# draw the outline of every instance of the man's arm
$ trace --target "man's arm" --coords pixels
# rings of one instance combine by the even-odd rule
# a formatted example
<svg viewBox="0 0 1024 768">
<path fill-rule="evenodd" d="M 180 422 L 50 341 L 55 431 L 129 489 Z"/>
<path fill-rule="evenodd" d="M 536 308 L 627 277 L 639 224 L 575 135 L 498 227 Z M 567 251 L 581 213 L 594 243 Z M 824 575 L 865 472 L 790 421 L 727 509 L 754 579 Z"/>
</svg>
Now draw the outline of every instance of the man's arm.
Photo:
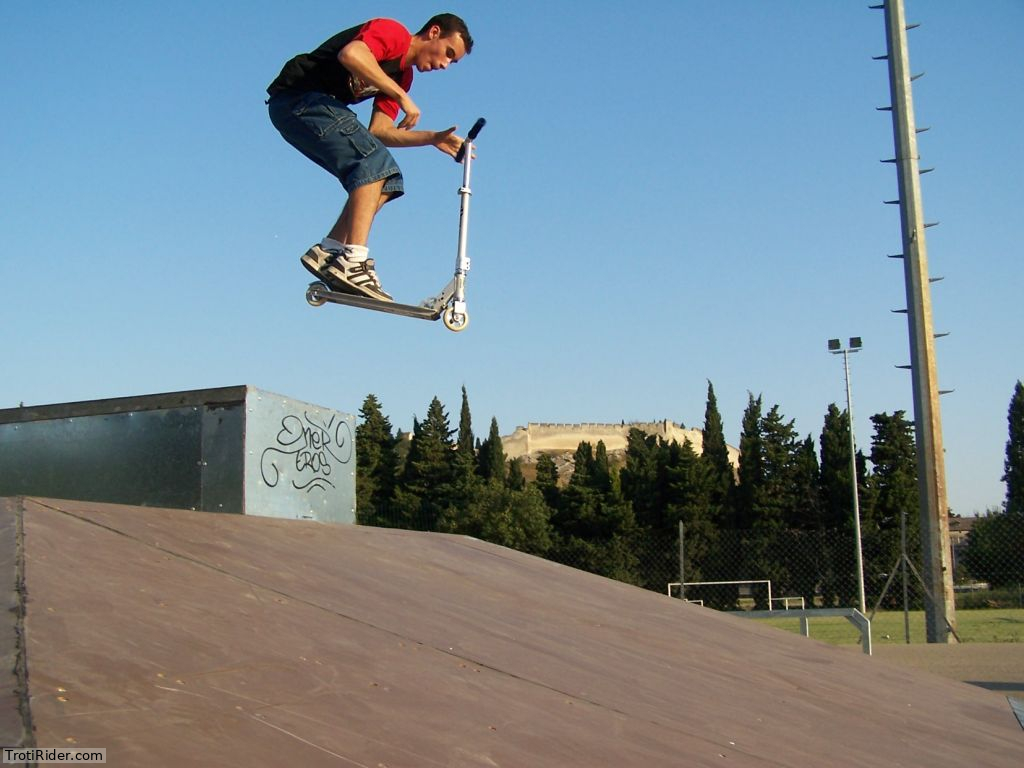
<svg viewBox="0 0 1024 768">
<path fill-rule="evenodd" d="M 348 71 L 365 82 L 377 88 L 380 92 L 396 101 L 405 115 L 397 128 L 404 129 L 412 129 L 419 120 L 420 111 L 407 92 L 385 74 L 368 46 L 362 40 L 355 40 L 343 47 L 338 55 L 339 63 Z"/>
<path fill-rule="evenodd" d="M 385 146 L 392 147 L 434 146 L 454 158 L 463 144 L 463 139 L 455 134 L 456 126 L 442 131 L 407 130 L 395 125 L 389 115 L 379 109 L 375 108 L 372 114 L 369 126 L 370 133 L 380 140 Z"/>
</svg>

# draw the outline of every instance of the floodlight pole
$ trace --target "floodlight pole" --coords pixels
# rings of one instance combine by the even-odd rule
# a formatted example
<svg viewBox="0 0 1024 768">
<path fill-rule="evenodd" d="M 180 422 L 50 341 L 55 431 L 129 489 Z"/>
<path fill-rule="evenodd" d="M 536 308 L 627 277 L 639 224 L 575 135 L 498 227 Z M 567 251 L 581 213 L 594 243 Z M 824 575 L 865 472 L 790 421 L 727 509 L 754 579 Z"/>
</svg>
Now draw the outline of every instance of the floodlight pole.
<svg viewBox="0 0 1024 768">
<path fill-rule="evenodd" d="M 896 157 L 890 161 L 896 165 L 899 191 L 901 222 L 904 266 L 912 373 L 924 575 L 932 599 L 926 603 L 926 630 L 928 643 L 951 642 L 950 634 L 956 634 L 947 495 L 932 316 L 925 235 L 926 228 L 921 195 L 919 162 L 911 83 L 917 76 L 911 76 L 906 39 L 907 26 L 903 0 L 886 0 L 882 6 L 873 6 L 885 10 L 887 55 L 883 57 L 888 63 L 891 103 L 886 109 L 892 113 Z"/>
<path fill-rule="evenodd" d="M 861 341 L 859 337 L 850 338 L 850 346 L 839 349 L 839 340 L 830 340 L 829 347 L 831 354 L 843 354 L 849 426 L 851 478 L 856 555 L 856 565 L 858 582 L 859 608 L 862 614 L 867 615 L 864 579 L 861 526 L 859 504 L 859 498 L 853 413 L 852 408 L 852 391 L 849 364 L 849 354 L 861 351 Z"/>
</svg>

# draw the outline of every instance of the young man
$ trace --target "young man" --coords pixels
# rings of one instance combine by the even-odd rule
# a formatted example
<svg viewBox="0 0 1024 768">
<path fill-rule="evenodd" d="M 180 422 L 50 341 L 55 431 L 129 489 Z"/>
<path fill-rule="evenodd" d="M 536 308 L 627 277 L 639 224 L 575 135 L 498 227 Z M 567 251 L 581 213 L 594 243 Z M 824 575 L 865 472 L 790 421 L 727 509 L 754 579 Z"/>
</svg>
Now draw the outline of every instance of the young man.
<svg viewBox="0 0 1024 768">
<path fill-rule="evenodd" d="M 415 36 L 394 19 L 375 19 L 336 34 L 313 51 L 290 59 L 268 89 L 270 118 L 285 140 L 314 162 L 338 178 L 349 197 L 334 227 L 322 242 L 311 247 L 300 259 L 305 268 L 337 290 L 389 301 L 393 298 L 382 289 L 366 247 L 374 217 L 385 203 L 404 194 L 403 177 L 387 147 L 432 146 L 454 157 L 464 142 L 451 128 L 441 131 L 414 130 L 422 113 L 409 95 L 414 69 L 423 72 L 446 69 L 472 51 L 473 41 L 463 20 L 452 14 L 440 14 L 431 18 Z M 373 97 L 375 101 L 367 130 L 348 106 Z"/>
</svg>

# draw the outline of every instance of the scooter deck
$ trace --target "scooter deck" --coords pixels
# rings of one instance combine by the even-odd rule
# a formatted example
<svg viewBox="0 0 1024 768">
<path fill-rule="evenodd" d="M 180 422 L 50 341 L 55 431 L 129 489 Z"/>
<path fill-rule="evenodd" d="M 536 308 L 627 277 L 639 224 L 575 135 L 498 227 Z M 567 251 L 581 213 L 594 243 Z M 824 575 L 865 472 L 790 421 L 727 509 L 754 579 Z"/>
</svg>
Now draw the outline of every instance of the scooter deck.
<svg viewBox="0 0 1024 768">
<path fill-rule="evenodd" d="M 419 306 L 379 300 L 364 296 L 322 289 L 316 284 L 312 284 L 307 292 L 307 297 L 313 304 L 315 299 L 320 301 L 346 305 L 425 320 L 438 320 L 441 316 L 443 309 L 434 310 Z"/>
</svg>

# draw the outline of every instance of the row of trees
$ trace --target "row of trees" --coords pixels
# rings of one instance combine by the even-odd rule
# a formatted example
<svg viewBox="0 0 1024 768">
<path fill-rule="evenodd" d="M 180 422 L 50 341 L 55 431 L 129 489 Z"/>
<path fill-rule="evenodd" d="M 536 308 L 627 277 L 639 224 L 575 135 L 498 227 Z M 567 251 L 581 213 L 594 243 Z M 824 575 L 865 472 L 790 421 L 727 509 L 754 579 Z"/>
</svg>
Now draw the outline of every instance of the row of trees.
<svg viewBox="0 0 1024 768">
<path fill-rule="evenodd" d="M 963 554 L 964 567 L 970 575 L 998 587 L 1024 583 L 1024 383 L 1017 381 L 1008 412 L 1008 439 L 1006 445 L 1003 480 L 1006 484 L 1006 497 L 1002 509 L 991 510 L 983 517 L 976 520 L 968 538 L 968 544 Z"/>
<path fill-rule="evenodd" d="M 537 555 L 547 555 L 552 545 L 551 513 L 537 483 L 527 484 L 518 461 L 506 461 L 496 420 L 492 418 L 489 436 L 481 443 L 474 435 L 465 388 L 458 431 L 451 428 L 447 412 L 437 397 L 432 400 L 423 421 L 415 420 L 411 438 L 406 442 L 393 428 L 375 395 L 368 395 L 360 411 L 361 421 L 356 433 L 357 457 L 357 522 L 362 524 L 467 534 Z"/>
<path fill-rule="evenodd" d="M 633 430 L 629 434 L 624 464 L 612 462 L 604 444 L 579 443 L 569 478 L 560 480 L 554 459 L 543 455 L 535 462 L 535 479 L 526 481 L 520 460 L 506 460 L 495 418 L 485 440 L 476 439 L 465 387 L 458 427 L 453 429 L 443 405 L 435 396 L 423 421 L 416 420 L 409 440 L 396 433 L 374 394 L 365 399 L 357 432 L 357 518 L 360 523 L 466 534 L 660 591 L 679 577 L 679 523 L 684 524 L 686 581 L 769 578 L 781 589 L 829 604 L 851 605 L 856 594 L 849 417 L 834 404 L 828 408 L 817 444 L 810 435 L 802 438 L 776 405 L 766 409 L 761 397 L 750 396 L 742 421 L 739 467 L 731 465 L 713 386 L 708 382 L 703 452 Z M 920 562 L 917 473 L 912 424 L 900 411 L 874 415 L 870 453 L 857 452 L 856 463 L 867 579 L 882 580 L 901 554 L 901 525 L 905 525 L 908 557 Z M 1021 498 L 1016 496 L 1005 512 L 991 517 L 972 534 L 981 552 L 983 542 L 1002 547 L 997 539 L 1023 515 Z M 1008 445 L 1007 484 L 1023 498 L 1024 466 L 1019 463 L 1024 429 L 1011 439 L 1018 454 L 1011 468 Z M 736 600 L 735 589 L 712 599 L 724 607 Z M 1019 415 L 1024 420 L 1024 398 L 1018 385 Z M 978 559 L 965 563 L 972 571 L 984 566 Z"/>
</svg>

